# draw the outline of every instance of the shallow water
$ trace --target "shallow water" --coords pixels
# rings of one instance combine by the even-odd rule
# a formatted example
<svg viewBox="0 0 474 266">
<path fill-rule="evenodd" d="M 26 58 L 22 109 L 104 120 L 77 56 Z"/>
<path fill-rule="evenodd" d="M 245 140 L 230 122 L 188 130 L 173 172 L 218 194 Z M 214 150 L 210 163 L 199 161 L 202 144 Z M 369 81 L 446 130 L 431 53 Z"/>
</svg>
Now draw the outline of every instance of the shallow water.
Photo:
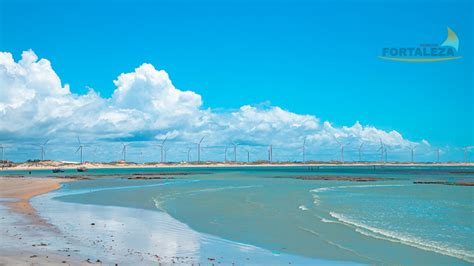
<svg viewBox="0 0 474 266">
<path fill-rule="evenodd" d="M 262 248 L 274 254 L 294 254 L 309 258 L 366 263 L 413 264 L 469 264 L 474 262 L 474 232 L 473 207 L 474 187 L 436 185 L 414 185 L 413 180 L 427 180 L 474 181 L 474 175 L 459 172 L 472 172 L 474 168 L 441 167 L 387 168 L 355 167 L 322 167 L 310 169 L 302 167 L 275 167 L 271 168 L 197 169 L 167 169 L 163 171 L 205 171 L 209 173 L 177 177 L 173 180 L 130 180 L 119 178 L 97 179 L 66 184 L 62 190 L 69 193 L 56 198 L 61 201 L 87 204 L 129 207 L 166 213 L 188 226 L 192 231 Z M 273 177 L 290 175 L 341 175 L 382 177 L 386 180 L 372 182 L 328 181 L 315 181 Z M 100 169 L 88 173 L 126 173 L 152 171 L 157 169 Z"/>
<path fill-rule="evenodd" d="M 338 265 L 350 265 L 346 262 L 330 261 L 308 258 L 290 254 L 276 253 L 254 246 L 230 241 L 217 237 L 197 232 L 163 212 L 134 208 L 128 208 L 87 204 L 79 204 L 52 200 L 52 198 L 68 195 L 79 195 L 87 192 L 83 189 L 77 190 L 64 189 L 37 197 L 32 200 L 33 206 L 40 212 L 42 217 L 59 229 L 61 237 L 53 233 L 40 235 L 37 239 L 37 243 L 47 243 L 45 249 L 71 255 L 82 260 L 89 258 L 93 261 L 99 259 L 109 265 L 117 263 L 121 265 L 155 265 L 160 262 L 166 265 L 175 263 L 189 265 L 198 263 L 205 264 L 219 263 L 227 265 L 249 263 L 263 265 L 268 263 L 274 265 L 290 264 L 305 265 L 325 264 Z"/>
</svg>

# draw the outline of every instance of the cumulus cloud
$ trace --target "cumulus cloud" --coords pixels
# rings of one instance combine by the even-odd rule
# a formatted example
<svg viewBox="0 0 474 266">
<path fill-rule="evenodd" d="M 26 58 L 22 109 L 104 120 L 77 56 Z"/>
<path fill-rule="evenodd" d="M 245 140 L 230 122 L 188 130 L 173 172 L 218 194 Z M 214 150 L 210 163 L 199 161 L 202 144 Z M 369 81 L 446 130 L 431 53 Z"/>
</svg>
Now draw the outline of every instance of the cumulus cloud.
<svg viewBox="0 0 474 266">
<path fill-rule="evenodd" d="M 167 73 L 163 70 L 158 71 L 150 64 L 143 64 L 131 73 L 122 73 L 114 83 L 117 87 L 109 104 L 115 108 L 121 109 L 136 110 L 148 115 L 153 116 L 153 123 L 152 128 L 169 127 L 176 123 L 188 123 L 199 116 L 200 110 L 202 103 L 201 96 L 191 91 L 182 91 L 175 88 L 172 83 Z"/>
<path fill-rule="evenodd" d="M 358 121 L 352 126 L 335 127 L 329 121 L 321 122 L 316 116 L 293 113 L 276 106 L 261 107 L 246 105 L 234 111 L 215 112 L 211 109 L 203 109 L 201 96 L 193 91 L 185 91 L 175 88 L 168 75 L 164 70 L 158 70 L 151 64 L 143 64 L 130 73 L 121 73 L 114 82 L 116 88 L 111 98 L 103 98 L 91 88 L 87 94 L 78 95 L 71 92 L 68 85 L 63 84 L 47 59 L 39 59 L 32 50 L 23 52 L 20 60 L 16 63 L 9 52 L 0 52 L 0 141 L 12 143 L 49 137 L 62 138 L 81 136 L 90 140 L 107 142 L 132 141 L 156 141 L 167 136 L 172 141 L 183 144 L 196 142 L 201 136 L 206 136 L 207 146 L 227 145 L 231 143 L 257 147 L 272 144 L 283 150 L 288 149 L 288 155 L 306 139 L 309 146 L 330 147 L 337 146 L 338 142 L 356 145 L 363 142 L 367 146 L 378 146 L 381 140 L 387 146 L 405 148 L 414 144 L 430 146 L 426 140 L 416 143 L 408 140 L 395 130 L 389 132 L 370 126 L 362 126 Z"/>
</svg>

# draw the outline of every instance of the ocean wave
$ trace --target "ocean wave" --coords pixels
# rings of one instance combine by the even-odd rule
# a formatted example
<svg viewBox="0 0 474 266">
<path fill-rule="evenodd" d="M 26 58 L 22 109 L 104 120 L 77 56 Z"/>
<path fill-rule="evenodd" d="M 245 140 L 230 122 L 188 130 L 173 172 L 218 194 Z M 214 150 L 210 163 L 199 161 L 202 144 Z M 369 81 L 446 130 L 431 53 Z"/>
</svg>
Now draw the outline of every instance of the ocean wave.
<svg viewBox="0 0 474 266">
<path fill-rule="evenodd" d="M 354 250 L 337 243 L 321 237 L 320 233 L 317 232 L 308 228 L 302 227 L 298 227 L 302 230 L 314 235 L 323 241 L 330 245 L 345 251 L 353 254 L 357 256 L 362 258 L 367 259 L 374 262 L 381 262 L 377 260 L 377 259 L 363 255 Z"/>
<path fill-rule="evenodd" d="M 199 182 L 199 180 L 174 180 L 172 181 L 168 181 L 160 183 L 149 184 L 141 185 L 117 186 L 107 187 L 83 188 L 77 189 L 70 189 L 66 187 L 63 187 L 59 190 L 53 192 L 54 198 L 58 198 L 63 196 L 76 195 L 86 194 L 95 192 L 108 191 L 116 190 L 133 189 L 137 189 L 164 186 L 174 184 L 188 183 Z"/>
<path fill-rule="evenodd" d="M 403 244 L 418 248 L 423 250 L 430 251 L 464 260 L 471 263 L 474 263 L 474 252 L 467 250 L 450 246 L 440 242 L 424 239 L 407 234 L 373 227 L 334 212 L 330 212 L 331 216 L 343 224 L 347 226 L 355 228 L 355 231 L 363 235 L 370 237 L 389 241 Z"/>
<path fill-rule="evenodd" d="M 229 186 L 225 187 L 209 188 L 199 189 L 182 192 L 177 192 L 166 195 L 159 197 L 152 197 L 152 201 L 153 201 L 156 208 L 162 211 L 166 212 L 163 206 L 166 201 L 172 200 L 182 196 L 192 195 L 202 193 L 214 192 L 226 190 L 241 189 L 246 189 L 250 188 L 261 187 L 261 185 L 249 185 L 245 186 Z"/>
<path fill-rule="evenodd" d="M 354 185 L 350 186 L 344 185 L 346 186 L 341 186 L 323 187 L 310 190 L 310 192 L 317 193 L 321 192 L 326 191 L 337 189 L 352 188 L 359 188 L 378 187 L 393 187 L 410 186 L 406 184 L 386 184 L 382 185 L 372 184 L 370 185 Z"/>
<path fill-rule="evenodd" d="M 302 205 L 301 204 L 298 208 L 304 211 L 307 211 L 308 209 L 306 206 Z"/>
<path fill-rule="evenodd" d="M 164 201 L 163 200 L 159 200 L 158 198 L 153 197 L 152 199 L 156 208 L 164 212 L 165 212 L 165 208 L 164 210 L 163 205 Z"/>
<path fill-rule="evenodd" d="M 310 190 L 313 194 L 313 201 L 314 205 L 319 206 L 321 202 L 319 195 L 319 193 L 323 192 L 338 189 L 355 188 L 359 188 L 378 187 L 394 187 L 407 186 L 409 185 L 395 184 L 391 184 L 389 185 L 363 185 L 343 186 L 323 187 Z"/>
<path fill-rule="evenodd" d="M 246 186 L 229 186 L 225 187 L 209 188 L 194 190 L 186 192 L 184 193 L 186 194 L 190 194 L 206 192 L 213 192 L 226 190 L 241 189 L 245 189 L 252 188 L 261 187 L 261 185 L 248 185 Z"/>
<path fill-rule="evenodd" d="M 325 218 L 321 218 L 320 220 L 325 223 L 340 223 L 338 221 L 326 219 Z"/>
</svg>

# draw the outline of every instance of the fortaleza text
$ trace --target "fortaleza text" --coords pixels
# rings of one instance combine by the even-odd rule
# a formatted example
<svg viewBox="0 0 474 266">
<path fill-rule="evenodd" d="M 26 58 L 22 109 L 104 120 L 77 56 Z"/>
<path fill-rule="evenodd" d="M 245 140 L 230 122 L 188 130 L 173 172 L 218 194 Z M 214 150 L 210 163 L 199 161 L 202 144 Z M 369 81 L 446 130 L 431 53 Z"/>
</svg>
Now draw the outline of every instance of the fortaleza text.
<svg viewBox="0 0 474 266">
<path fill-rule="evenodd" d="M 443 57 L 450 56 L 455 56 L 454 49 L 450 47 L 443 47 L 421 47 L 399 48 L 383 48 L 383 56 L 402 57 L 422 56 L 427 57 L 435 57 L 439 56 Z"/>
</svg>

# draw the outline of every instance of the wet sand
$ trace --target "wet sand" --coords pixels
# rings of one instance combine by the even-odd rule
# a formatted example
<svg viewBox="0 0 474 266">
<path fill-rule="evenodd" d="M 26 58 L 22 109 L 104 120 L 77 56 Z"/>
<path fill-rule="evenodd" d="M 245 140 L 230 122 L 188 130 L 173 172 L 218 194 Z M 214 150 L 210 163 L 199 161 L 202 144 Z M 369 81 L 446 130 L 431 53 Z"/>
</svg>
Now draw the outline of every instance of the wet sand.
<svg viewBox="0 0 474 266">
<path fill-rule="evenodd" d="M 0 198 L 6 198 L 11 199 L 11 201 L 1 202 L 6 206 L 10 207 L 14 211 L 20 214 L 26 215 L 34 224 L 43 224 L 45 223 L 36 213 L 29 202 L 32 197 L 46 193 L 60 188 L 60 183 L 72 181 L 72 179 L 39 178 L 24 178 L 4 177 L 0 177 Z"/>
<path fill-rule="evenodd" d="M 34 178 L 14 177 L 0 177 L 0 265 L 117 265 L 156 265 L 160 264 L 169 265 L 176 263 L 184 265 L 201 264 L 205 265 L 222 264 L 226 265 L 254 263 L 259 265 L 288 263 L 309 265 L 322 264 L 327 261 L 281 253 L 276 254 L 264 249 L 227 240 L 197 232 L 163 212 L 131 208 L 70 203 L 53 200 L 53 198 L 66 192 L 52 191 L 60 187 L 60 183 L 71 180 L 41 177 Z M 331 261 L 335 265 L 351 265 L 354 263 Z M 41 217 L 35 216 L 37 210 Z"/>
<path fill-rule="evenodd" d="M 30 198 L 58 189 L 61 185 L 61 183 L 71 181 L 70 179 L 38 178 L 0 177 L 0 204 L 3 205 L 1 215 L 2 217 L 0 238 L 2 239 L 0 250 L 0 265 L 53 265 L 57 264 L 66 265 L 72 263 L 76 265 L 81 264 L 68 257 L 45 250 L 46 244 L 41 242 L 39 243 L 24 245 L 35 232 L 51 231 L 49 233 L 54 234 L 55 228 L 40 217 L 30 203 Z M 13 231 L 20 232 L 13 236 L 8 233 Z"/>
</svg>

